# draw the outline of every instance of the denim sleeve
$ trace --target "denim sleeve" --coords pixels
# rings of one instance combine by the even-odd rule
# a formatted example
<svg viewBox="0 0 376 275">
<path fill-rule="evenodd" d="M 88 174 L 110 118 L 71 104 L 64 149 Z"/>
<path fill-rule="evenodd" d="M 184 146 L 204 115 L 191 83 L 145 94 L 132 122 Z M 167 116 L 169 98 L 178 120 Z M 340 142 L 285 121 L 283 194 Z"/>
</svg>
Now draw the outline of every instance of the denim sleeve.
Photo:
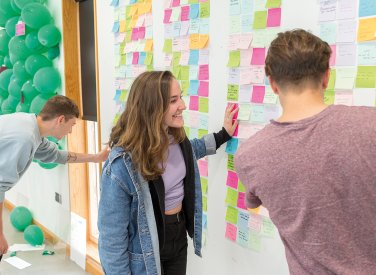
<svg viewBox="0 0 376 275">
<path fill-rule="evenodd" d="M 122 181 L 131 180 L 126 178 L 121 180 L 104 168 L 102 176 L 101 191 L 98 216 L 99 242 L 99 255 L 103 269 L 106 275 L 131 274 L 129 265 L 128 244 L 128 227 L 130 218 L 131 206 L 131 195 L 128 190 L 124 188 Z M 122 173 L 126 177 L 130 176 L 126 173 Z"/>
<path fill-rule="evenodd" d="M 211 155 L 216 153 L 216 142 L 213 134 L 209 134 L 207 135 L 206 135 L 200 139 L 194 139 L 190 140 L 195 155 L 197 159 L 203 158 L 207 155 Z"/>
</svg>

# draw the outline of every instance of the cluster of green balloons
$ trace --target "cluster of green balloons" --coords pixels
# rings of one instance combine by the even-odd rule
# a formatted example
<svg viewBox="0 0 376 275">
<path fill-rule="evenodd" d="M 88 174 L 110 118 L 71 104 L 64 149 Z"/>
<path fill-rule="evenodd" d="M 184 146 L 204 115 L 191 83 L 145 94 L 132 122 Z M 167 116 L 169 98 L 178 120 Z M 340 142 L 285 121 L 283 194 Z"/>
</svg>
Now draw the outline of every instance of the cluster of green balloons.
<svg viewBox="0 0 376 275">
<path fill-rule="evenodd" d="M 28 112 L 38 114 L 47 100 L 56 94 L 61 85 L 61 79 L 59 71 L 53 67 L 53 59 L 60 55 L 59 44 L 61 40 L 61 34 L 59 30 L 53 23 L 53 19 L 49 11 L 46 6 L 46 0 L 0 0 L 0 27 L 5 28 L 0 30 L 0 115 L 16 112 Z M 25 34 L 16 36 L 16 25 L 22 21 L 25 25 Z"/>
<path fill-rule="evenodd" d="M 10 219 L 11 223 L 15 228 L 15 229 L 19 231 L 24 232 L 24 239 L 30 244 L 34 246 L 43 244 L 44 239 L 44 235 L 42 230 L 38 226 L 30 224 L 32 223 L 32 215 L 28 208 L 21 206 L 19 206 L 14 208 L 10 214 Z"/>
</svg>

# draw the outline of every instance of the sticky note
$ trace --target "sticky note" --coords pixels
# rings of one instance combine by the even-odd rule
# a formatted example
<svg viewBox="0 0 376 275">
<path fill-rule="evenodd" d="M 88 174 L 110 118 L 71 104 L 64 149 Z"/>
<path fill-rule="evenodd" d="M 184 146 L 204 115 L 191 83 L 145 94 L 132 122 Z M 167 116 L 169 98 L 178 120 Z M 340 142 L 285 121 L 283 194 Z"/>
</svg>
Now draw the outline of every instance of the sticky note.
<svg viewBox="0 0 376 275">
<path fill-rule="evenodd" d="M 231 241 L 236 241 L 237 237 L 237 229 L 235 225 L 228 223 L 226 225 L 225 237 L 228 239 L 233 240 Z"/>
<path fill-rule="evenodd" d="M 227 207 L 226 216 L 225 220 L 230 223 L 235 224 L 237 224 L 238 218 L 238 210 L 235 208 L 231 207 Z"/>
<path fill-rule="evenodd" d="M 238 146 L 238 139 L 234 137 L 232 138 L 228 141 L 227 140 L 226 147 L 226 153 L 231 154 L 235 154 L 237 150 Z M 236 186 L 235 188 L 237 188 Z"/>
<path fill-rule="evenodd" d="M 254 85 L 252 95 L 251 102 L 256 103 L 263 103 L 265 94 L 265 86 L 260 86 Z"/>
<path fill-rule="evenodd" d="M 268 9 L 267 22 L 267 27 L 279 27 L 281 24 L 281 8 L 271 8 L 273 9 Z"/>
<path fill-rule="evenodd" d="M 231 206 L 237 207 L 238 193 L 236 190 L 229 188 L 227 188 L 226 195 L 225 203 Z"/>
<path fill-rule="evenodd" d="M 190 96 L 189 106 L 189 110 L 191 110 L 198 111 L 199 107 L 199 101 L 198 96 Z"/>
<path fill-rule="evenodd" d="M 208 98 L 206 97 L 199 97 L 199 111 L 204 113 L 208 113 L 209 103 Z"/>
<path fill-rule="evenodd" d="M 238 67 L 240 66 L 240 51 L 238 50 L 236 51 L 230 51 L 229 56 L 229 58 L 227 66 L 231 68 Z"/>
<path fill-rule="evenodd" d="M 239 85 L 235 85 L 231 84 L 229 86 L 228 84 L 227 99 L 229 101 L 238 101 Z"/>
<path fill-rule="evenodd" d="M 253 28 L 256 29 L 262 29 L 266 28 L 267 24 L 267 11 L 256 11 L 254 14 Z"/>
<path fill-rule="evenodd" d="M 204 97 L 208 97 L 209 95 L 209 83 L 206 81 L 201 81 L 199 82 L 198 91 L 198 95 Z"/>
<path fill-rule="evenodd" d="M 375 88 L 376 86 L 376 66 L 358 66 L 357 74 L 356 79 L 355 87 L 358 88 Z"/>
<path fill-rule="evenodd" d="M 237 172 L 232 171 L 228 171 L 226 185 L 235 189 L 239 188 L 238 187 L 238 177 L 236 173 Z M 237 138 L 236 140 L 238 140 Z"/>
</svg>

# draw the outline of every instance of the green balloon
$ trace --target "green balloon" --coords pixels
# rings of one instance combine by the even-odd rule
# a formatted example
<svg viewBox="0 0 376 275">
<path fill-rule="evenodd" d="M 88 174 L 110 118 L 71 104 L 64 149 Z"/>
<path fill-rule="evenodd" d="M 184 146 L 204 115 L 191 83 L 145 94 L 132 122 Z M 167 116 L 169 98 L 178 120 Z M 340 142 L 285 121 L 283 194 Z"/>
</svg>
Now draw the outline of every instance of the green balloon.
<svg viewBox="0 0 376 275">
<path fill-rule="evenodd" d="M 28 104 L 31 104 L 32 100 L 38 95 L 39 95 L 39 93 L 35 88 L 31 80 L 27 80 L 23 85 L 21 89 L 21 92 L 24 98 L 24 102 Z"/>
<path fill-rule="evenodd" d="M 4 99 L 8 97 L 9 94 L 8 91 L 1 89 L 0 90 L 0 97 L 4 98 Z"/>
<path fill-rule="evenodd" d="M 36 72 L 40 69 L 44 67 L 48 67 L 52 66 L 52 62 L 46 57 L 44 55 L 38 54 L 33 54 L 28 57 L 25 62 L 25 66 L 26 72 L 32 76 L 34 76 Z"/>
<path fill-rule="evenodd" d="M 10 214 L 10 220 L 12 225 L 19 231 L 24 231 L 32 222 L 32 215 L 28 208 L 27 208 L 23 206 L 17 206 L 19 207 L 15 207 Z"/>
<path fill-rule="evenodd" d="M 41 44 L 46 47 L 52 47 L 58 45 L 61 39 L 61 35 L 59 30 L 56 26 L 52 24 L 48 24 L 40 28 L 40 30 L 38 32 L 38 39 Z"/>
<path fill-rule="evenodd" d="M 0 88 L 4 90 L 8 91 L 8 88 L 12 74 L 13 74 L 13 70 L 11 69 L 7 69 L 0 73 Z"/>
<path fill-rule="evenodd" d="M 57 166 L 59 165 L 56 163 L 44 163 L 40 161 L 38 163 L 42 168 L 47 169 L 52 169 L 56 167 Z"/>
<path fill-rule="evenodd" d="M 20 36 L 15 36 L 11 38 L 9 42 L 9 53 L 17 58 L 16 61 L 19 60 L 25 60 L 31 53 L 31 51 L 26 47 L 25 42 L 25 38 Z"/>
<path fill-rule="evenodd" d="M 20 100 L 10 95 L 9 95 L 7 99 L 4 100 L 1 107 L 3 114 L 5 114 L 14 113 L 18 104 Z"/>
<path fill-rule="evenodd" d="M 31 103 L 29 112 L 32 113 L 39 114 L 42 109 L 49 98 L 53 97 L 56 94 L 41 94 L 39 95 L 38 95 L 33 99 Z"/>
<path fill-rule="evenodd" d="M 36 72 L 34 76 L 33 82 L 35 87 L 38 91 L 42 93 L 49 94 L 55 93 L 57 89 L 61 86 L 61 80 L 59 72 L 55 68 L 51 67 L 43 67 Z"/>
<path fill-rule="evenodd" d="M 7 34 L 11 37 L 15 36 L 15 34 L 16 24 L 17 24 L 19 20 L 19 16 L 17 16 L 10 18 L 6 23 L 6 25 L 5 26 Z"/>
<path fill-rule="evenodd" d="M 39 42 L 38 37 L 38 32 L 36 31 L 32 32 L 30 32 L 30 33 L 26 35 L 25 42 L 26 47 L 34 53 L 38 53 L 45 52 L 47 49 Z"/>
<path fill-rule="evenodd" d="M 36 225 L 30 225 L 25 229 L 24 234 L 24 238 L 27 242 L 33 246 L 42 245 L 44 240 L 44 235 L 42 230 Z"/>
<path fill-rule="evenodd" d="M 9 55 L 6 55 L 4 58 L 4 65 L 9 69 L 13 67 L 12 63 L 11 63 Z"/>
<path fill-rule="evenodd" d="M 10 3 L 12 8 L 17 14 L 21 14 L 21 9 L 15 4 L 15 0 L 10 0 Z"/>
<path fill-rule="evenodd" d="M 8 45 L 11 38 L 10 38 L 5 29 L 1 29 L 0 32 L 0 52 L 5 55 L 7 55 L 9 51 Z"/>
<path fill-rule="evenodd" d="M 7 16 L 12 17 L 17 15 L 17 14 L 13 9 L 11 5 L 11 1 L 9 0 L 1 0 L 0 3 L 0 10 L 6 14 Z"/>
<path fill-rule="evenodd" d="M 28 74 L 25 68 L 25 62 L 21 60 L 18 60 L 13 66 L 13 73 L 18 79 L 26 81 L 26 80 L 31 78 L 31 75 Z"/>
<path fill-rule="evenodd" d="M 37 3 L 31 3 L 26 5 L 22 8 L 21 15 L 23 20 L 27 26 L 34 29 L 38 29 L 47 24 L 51 22 L 51 16 L 48 10 L 44 5 Z"/>
<path fill-rule="evenodd" d="M 23 112 L 28 113 L 30 108 L 30 104 L 25 103 L 21 103 L 21 102 L 17 105 L 16 110 L 16 112 Z"/>
<path fill-rule="evenodd" d="M 60 54 L 59 46 L 54 46 L 56 47 L 49 48 L 47 52 L 47 57 L 51 60 L 52 60 L 59 56 Z"/>
<path fill-rule="evenodd" d="M 21 89 L 24 83 L 25 82 L 21 80 L 16 77 L 12 78 L 11 77 L 10 83 L 8 87 L 8 91 L 10 95 L 18 99 L 19 100 L 21 100 L 22 95 L 21 93 Z"/>
<path fill-rule="evenodd" d="M 46 0 L 14 0 L 15 5 L 20 9 L 22 10 L 24 6 L 28 5 L 26 4 L 35 3 L 39 3 L 43 4 L 46 3 Z"/>
<path fill-rule="evenodd" d="M 4 56 L 0 55 L 0 68 L 4 63 Z"/>
</svg>

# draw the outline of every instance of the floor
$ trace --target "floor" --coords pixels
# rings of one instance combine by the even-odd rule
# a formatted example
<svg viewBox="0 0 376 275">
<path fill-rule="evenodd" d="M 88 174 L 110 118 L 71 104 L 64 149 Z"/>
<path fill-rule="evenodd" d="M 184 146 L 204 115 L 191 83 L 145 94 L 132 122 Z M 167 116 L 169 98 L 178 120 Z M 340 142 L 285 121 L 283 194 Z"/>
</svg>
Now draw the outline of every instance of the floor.
<svg viewBox="0 0 376 275">
<path fill-rule="evenodd" d="M 61 275 L 59 274 L 78 275 L 89 274 L 81 269 L 78 265 L 71 261 L 66 255 L 66 245 L 63 243 L 52 244 L 45 241 L 46 248 L 44 249 L 54 251 L 55 255 L 42 255 L 42 250 L 38 251 L 17 252 L 16 256 L 32 265 L 21 270 L 4 261 L 4 259 L 9 257 L 9 252 L 3 256 L 3 259 L 0 264 L 0 275 L 20 275 L 24 274 L 39 275 Z M 26 243 L 23 238 L 23 233 L 15 230 L 9 222 L 9 212 L 5 208 L 3 212 L 4 230 L 9 246 L 10 246 L 16 243 Z"/>
</svg>

